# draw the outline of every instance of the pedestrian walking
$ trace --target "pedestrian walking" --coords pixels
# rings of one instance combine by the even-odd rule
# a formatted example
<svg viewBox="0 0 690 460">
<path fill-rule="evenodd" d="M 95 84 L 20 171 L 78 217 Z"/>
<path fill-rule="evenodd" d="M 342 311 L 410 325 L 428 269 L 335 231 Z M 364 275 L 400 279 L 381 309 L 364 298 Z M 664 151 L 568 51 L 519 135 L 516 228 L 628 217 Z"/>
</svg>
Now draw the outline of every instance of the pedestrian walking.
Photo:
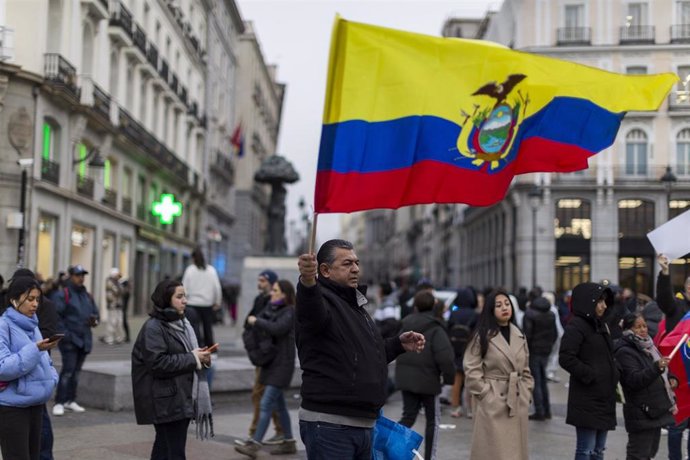
<svg viewBox="0 0 690 460">
<path fill-rule="evenodd" d="M 297 288 L 296 319 L 296 340 L 302 371 L 300 422 L 300 433 L 310 460 L 355 459 L 370 459 L 372 451 L 372 429 L 387 397 L 387 364 L 405 351 L 422 351 L 425 343 L 424 335 L 410 331 L 384 340 L 378 332 L 373 321 L 364 308 L 367 302 L 364 287 L 359 285 L 360 272 L 358 259 L 351 242 L 335 239 L 323 244 L 317 254 L 302 254 L 298 260 L 300 276 Z"/>
<path fill-rule="evenodd" d="M 63 416 L 66 409 L 76 413 L 81 413 L 86 410 L 76 402 L 78 384 L 80 373 L 86 358 L 92 349 L 92 328 L 98 326 L 100 318 L 97 306 L 84 284 L 85 277 L 89 272 L 80 265 L 75 265 L 68 269 L 69 277 L 64 286 L 58 289 L 53 300 L 59 317 L 58 330 L 66 335 L 59 343 L 62 360 L 62 366 L 53 409 L 53 416 Z"/>
<path fill-rule="evenodd" d="M 5 296 L 10 305 L 0 319 L 0 448 L 3 458 L 9 460 L 38 460 L 40 456 L 40 447 L 43 415 L 46 401 L 50 398 L 59 378 L 47 351 L 55 347 L 58 342 L 58 338 L 42 338 L 36 313 L 41 295 L 40 284 L 30 276 L 13 277 Z"/>
<path fill-rule="evenodd" d="M 570 374 L 566 423 L 576 427 L 576 460 L 598 460 L 603 458 L 608 431 L 614 430 L 616 425 L 615 390 L 620 376 L 614 360 L 614 350 L 610 332 L 605 317 L 607 308 L 613 305 L 613 291 L 599 284 L 589 282 L 577 285 L 572 291 L 572 306 L 573 316 L 566 326 L 561 342 L 559 356 L 560 365 Z"/>
<path fill-rule="evenodd" d="M 188 300 L 188 308 L 195 310 L 199 317 L 202 324 L 202 345 L 209 347 L 214 344 L 213 327 L 215 311 L 221 308 L 222 298 L 222 291 L 219 279 L 215 268 L 207 263 L 200 248 L 196 248 L 192 253 L 193 262 L 185 269 L 182 280 Z"/>
<path fill-rule="evenodd" d="M 472 396 L 474 419 L 471 446 L 471 458 L 502 459 L 528 459 L 528 413 L 534 382 L 529 369 L 529 353 L 525 336 L 515 324 L 515 307 L 512 303 L 507 292 L 496 289 L 487 296 L 485 305 L 480 314 L 476 328 L 465 351 L 464 364 L 467 387 Z"/>
<path fill-rule="evenodd" d="M 551 413 L 547 374 L 547 368 L 550 354 L 558 336 L 556 324 L 557 319 L 551 308 L 550 302 L 544 297 L 539 297 L 531 301 L 523 319 L 524 329 L 530 353 L 529 360 L 529 365 L 534 381 L 533 401 L 535 408 L 535 412 L 528 419 L 540 421 L 551 419 Z"/>
<path fill-rule="evenodd" d="M 626 448 L 627 460 L 649 460 L 655 457 L 659 447 L 661 428 L 675 423 L 673 417 L 678 410 L 675 404 L 675 396 L 668 379 L 668 368 L 669 358 L 661 356 L 648 333 L 646 322 L 641 313 L 630 313 L 622 319 L 622 338 L 616 343 L 615 354 L 620 370 L 620 379 L 625 399 L 623 411 L 628 440 Z"/>
<path fill-rule="evenodd" d="M 117 267 L 113 267 L 110 271 L 110 276 L 106 279 L 105 288 L 106 293 L 107 319 L 107 325 L 106 336 L 101 340 L 105 343 L 109 345 L 124 343 L 125 337 L 123 327 L 123 288 L 120 283 L 121 273 Z"/>
<path fill-rule="evenodd" d="M 475 328 L 479 316 L 476 311 L 476 296 L 473 290 L 469 288 L 459 288 L 448 322 L 448 333 L 454 352 L 454 361 L 456 372 L 451 395 L 451 404 L 453 408 L 450 415 L 457 418 L 462 415 L 463 405 L 466 417 L 472 418 L 470 398 L 465 389 L 465 376 L 463 362 L 466 347 Z"/>
<path fill-rule="evenodd" d="M 211 351 L 205 347 L 200 348 L 190 324 L 184 317 L 187 300 L 183 284 L 177 281 L 165 280 L 157 285 L 151 297 L 154 307 L 135 340 L 131 356 L 132 368 L 132 387 L 136 420 L 140 425 L 153 424 L 156 434 L 150 459 L 184 460 L 188 427 L 191 420 L 195 419 L 197 436 L 203 439 L 213 435 L 210 395 L 205 371 L 211 364 Z"/>
<path fill-rule="evenodd" d="M 422 292 L 415 295 L 413 305 L 415 312 L 402 319 L 402 330 L 415 330 L 424 335 L 426 345 L 421 353 L 402 353 L 396 360 L 396 387 L 402 391 L 403 411 L 399 423 L 412 428 L 422 406 L 426 418 L 424 459 L 435 460 L 438 431 L 440 421 L 440 405 L 441 381 L 448 385 L 452 385 L 455 377 L 454 356 L 453 349 L 447 334 L 444 322 L 434 316 L 433 310 L 436 300 L 431 292 Z"/>
<path fill-rule="evenodd" d="M 248 320 L 250 316 L 258 317 L 269 304 L 271 297 L 270 293 L 273 285 L 278 279 L 277 275 L 273 270 L 265 269 L 257 276 L 257 285 L 258 293 L 255 297 L 251 308 L 244 322 L 244 329 L 245 333 L 250 327 Z M 241 446 L 246 444 L 252 440 L 257 428 L 260 416 L 260 406 L 265 390 L 265 385 L 260 382 L 261 367 L 256 365 L 254 384 L 252 390 L 253 415 L 249 430 L 249 436 L 244 439 L 239 439 L 235 440 L 235 444 Z M 262 443 L 267 445 L 275 445 L 281 443 L 285 439 L 284 432 L 278 413 L 274 411 L 272 418 L 274 423 L 275 435 Z"/>
<path fill-rule="evenodd" d="M 295 367 L 294 308 L 296 299 L 294 286 L 287 280 L 279 280 L 272 285 L 269 304 L 258 316 L 249 316 L 247 320 L 249 326 L 271 338 L 274 358 L 260 368 L 259 382 L 265 387 L 260 404 L 260 416 L 256 431 L 250 441 L 240 446 L 235 446 L 235 450 L 252 458 L 256 458 L 258 452 L 274 411 L 277 411 L 284 431 L 284 440 L 275 446 L 269 453 L 275 455 L 296 453 L 296 442 L 292 434 L 292 426 L 283 391 L 291 382 Z"/>
</svg>

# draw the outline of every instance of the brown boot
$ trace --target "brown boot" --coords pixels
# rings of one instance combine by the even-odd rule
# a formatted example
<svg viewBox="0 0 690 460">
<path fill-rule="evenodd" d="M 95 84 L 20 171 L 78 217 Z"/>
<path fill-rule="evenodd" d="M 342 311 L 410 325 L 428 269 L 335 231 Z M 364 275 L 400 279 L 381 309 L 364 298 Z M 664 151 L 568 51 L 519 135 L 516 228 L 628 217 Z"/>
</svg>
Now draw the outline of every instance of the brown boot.
<svg viewBox="0 0 690 460">
<path fill-rule="evenodd" d="M 257 458 L 257 454 L 261 447 L 261 444 L 252 439 L 247 441 L 245 445 L 239 446 L 235 446 L 235 450 L 240 453 L 248 456 L 253 459 Z"/>
<path fill-rule="evenodd" d="M 296 443 L 295 439 L 286 439 L 281 443 L 275 446 L 270 452 L 271 455 L 279 455 L 294 454 L 297 452 Z"/>
</svg>

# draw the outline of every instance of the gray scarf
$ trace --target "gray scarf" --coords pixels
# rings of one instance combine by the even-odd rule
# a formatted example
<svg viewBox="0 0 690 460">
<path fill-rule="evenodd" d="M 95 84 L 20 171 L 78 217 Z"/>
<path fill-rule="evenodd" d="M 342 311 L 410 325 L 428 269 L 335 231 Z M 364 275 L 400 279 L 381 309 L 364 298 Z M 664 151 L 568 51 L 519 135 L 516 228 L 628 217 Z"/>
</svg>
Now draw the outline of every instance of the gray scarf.
<svg viewBox="0 0 690 460">
<path fill-rule="evenodd" d="M 654 363 L 657 363 L 662 356 L 654 344 L 651 337 L 643 338 L 635 334 L 632 330 L 629 329 L 622 332 L 624 337 L 630 337 L 635 345 L 642 351 L 651 357 Z M 675 405 L 675 394 L 670 385 L 668 378 L 668 369 L 667 367 L 661 375 L 670 401 Z"/>
<path fill-rule="evenodd" d="M 194 409 L 194 420 L 196 424 L 196 435 L 197 439 L 204 440 L 214 436 L 212 413 L 212 409 L 209 386 L 205 368 L 202 365 L 202 369 L 194 371 L 192 393 Z M 186 318 L 180 319 L 182 320 L 163 323 L 169 327 L 183 343 L 187 352 L 190 352 L 198 347 L 198 341 L 191 325 Z"/>
</svg>

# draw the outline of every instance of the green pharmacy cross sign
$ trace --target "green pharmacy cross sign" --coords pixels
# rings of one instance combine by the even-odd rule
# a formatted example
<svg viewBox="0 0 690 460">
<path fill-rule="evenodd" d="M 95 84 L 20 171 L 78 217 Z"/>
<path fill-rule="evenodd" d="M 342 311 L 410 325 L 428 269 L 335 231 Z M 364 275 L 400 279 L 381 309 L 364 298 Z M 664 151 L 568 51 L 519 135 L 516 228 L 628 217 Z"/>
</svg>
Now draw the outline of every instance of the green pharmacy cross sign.
<svg viewBox="0 0 690 460">
<path fill-rule="evenodd" d="M 161 224 L 172 224 L 175 217 L 181 216 L 182 212 L 182 204 L 175 201 L 175 198 L 173 194 L 162 194 L 159 202 L 153 202 L 152 214 L 159 217 Z"/>
</svg>

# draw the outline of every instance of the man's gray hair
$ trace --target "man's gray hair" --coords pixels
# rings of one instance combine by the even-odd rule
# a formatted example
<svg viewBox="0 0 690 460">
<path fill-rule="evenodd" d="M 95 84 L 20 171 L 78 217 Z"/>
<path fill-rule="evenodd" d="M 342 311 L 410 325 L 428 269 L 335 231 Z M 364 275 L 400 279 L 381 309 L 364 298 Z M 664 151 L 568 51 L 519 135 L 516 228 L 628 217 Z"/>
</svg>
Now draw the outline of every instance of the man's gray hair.
<svg viewBox="0 0 690 460">
<path fill-rule="evenodd" d="M 353 250 L 354 248 L 353 244 L 348 241 L 340 239 L 332 239 L 322 244 L 317 254 L 317 263 L 319 267 L 323 263 L 330 265 L 335 261 L 335 257 L 336 249 L 339 248 L 349 250 Z"/>
</svg>

